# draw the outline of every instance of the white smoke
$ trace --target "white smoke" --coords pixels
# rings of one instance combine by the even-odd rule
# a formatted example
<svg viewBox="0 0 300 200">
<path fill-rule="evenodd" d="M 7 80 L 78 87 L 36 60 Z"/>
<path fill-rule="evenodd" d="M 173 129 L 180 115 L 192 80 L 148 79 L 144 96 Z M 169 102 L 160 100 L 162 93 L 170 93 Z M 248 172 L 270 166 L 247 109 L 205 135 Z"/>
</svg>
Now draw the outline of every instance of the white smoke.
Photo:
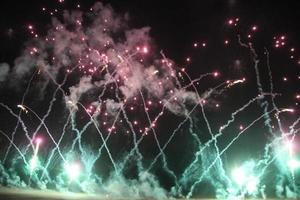
<svg viewBox="0 0 300 200">
<path fill-rule="evenodd" d="M 0 63 L 0 82 L 4 82 L 6 79 L 9 72 L 9 68 L 10 69 L 8 64 L 6 63 Z"/>
</svg>

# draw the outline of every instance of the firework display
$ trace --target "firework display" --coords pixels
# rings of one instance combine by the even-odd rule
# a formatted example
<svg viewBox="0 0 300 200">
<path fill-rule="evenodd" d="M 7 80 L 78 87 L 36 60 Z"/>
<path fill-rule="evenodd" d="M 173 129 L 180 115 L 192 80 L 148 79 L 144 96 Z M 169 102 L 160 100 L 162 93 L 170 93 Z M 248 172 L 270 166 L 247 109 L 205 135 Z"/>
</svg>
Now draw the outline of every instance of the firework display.
<svg viewBox="0 0 300 200">
<path fill-rule="evenodd" d="M 287 84 L 292 81 L 299 83 L 300 77 L 297 49 L 286 34 L 277 33 L 271 36 L 269 48 L 256 42 L 261 30 L 260 25 L 243 23 L 243 18 L 233 17 L 224 20 L 224 27 L 227 31 L 225 39 L 216 39 L 219 46 L 213 48 L 209 39 L 200 39 L 188 45 L 191 52 L 203 52 L 203 58 L 189 54 L 180 65 L 151 38 L 149 27 L 132 28 L 127 14 L 119 14 L 109 5 L 97 2 L 87 10 L 78 5 L 71 9 L 63 7 L 64 1 L 59 0 L 57 8 L 42 7 L 41 15 L 52 16 L 45 32 L 34 24 L 26 24 L 26 30 L 30 37 L 24 44 L 24 51 L 15 59 L 12 67 L 5 63 L 0 63 L 0 92 L 6 95 L 13 91 L 19 96 L 13 100 L 1 96 L 0 103 L 0 146 L 0 184 L 5 187 L 47 189 L 62 192 L 72 191 L 99 195 L 111 198 L 154 198 L 158 199 L 206 197 L 223 198 L 265 198 L 269 197 L 300 198 L 300 178 L 299 137 L 300 125 L 299 106 L 300 94 L 281 87 L 278 83 Z M 213 70 L 195 64 L 198 60 L 205 59 L 205 52 L 218 47 L 229 60 L 231 73 L 225 68 L 217 67 Z M 279 52 L 297 70 L 292 74 L 273 73 L 273 52 Z M 283 96 L 290 101 L 282 101 Z M 246 68 L 247 72 L 241 73 Z"/>
</svg>

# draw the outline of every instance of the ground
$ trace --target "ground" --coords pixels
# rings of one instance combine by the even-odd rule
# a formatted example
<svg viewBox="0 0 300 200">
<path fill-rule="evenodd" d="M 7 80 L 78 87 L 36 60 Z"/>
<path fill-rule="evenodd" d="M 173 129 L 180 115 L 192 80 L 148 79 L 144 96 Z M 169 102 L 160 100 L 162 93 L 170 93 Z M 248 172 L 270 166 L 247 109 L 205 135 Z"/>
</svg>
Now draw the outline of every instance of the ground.
<svg viewBox="0 0 300 200">
<path fill-rule="evenodd" d="M 0 200 L 113 200 L 108 196 L 103 196 L 96 194 L 98 195 L 91 195 L 80 193 L 64 193 L 46 190 L 45 191 L 37 190 L 26 190 L 7 188 L 1 188 L 0 186 Z M 127 198 L 122 198 L 120 199 L 113 199 L 116 200 L 130 200 Z M 212 199 L 191 199 L 194 200 L 214 200 Z M 266 199 L 269 200 L 276 200 L 274 199 Z M 142 199 L 145 200 L 151 200 L 149 199 Z M 178 200 L 184 200 L 182 199 L 175 199 Z"/>
</svg>

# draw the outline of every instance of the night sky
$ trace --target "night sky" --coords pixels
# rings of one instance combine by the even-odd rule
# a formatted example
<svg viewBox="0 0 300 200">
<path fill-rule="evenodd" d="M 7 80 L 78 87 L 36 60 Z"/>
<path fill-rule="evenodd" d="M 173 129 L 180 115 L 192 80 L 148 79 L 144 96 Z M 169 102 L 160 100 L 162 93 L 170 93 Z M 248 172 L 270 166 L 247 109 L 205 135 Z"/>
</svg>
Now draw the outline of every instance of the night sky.
<svg viewBox="0 0 300 200">
<path fill-rule="evenodd" d="M 92 0 L 73 1 L 69 0 L 12 1 L 2 0 L 0 8 L 0 150 L 0 185 L 7 187 L 46 189 L 61 191 L 88 192 L 110 195 L 114 197 L 153 197 L 158 199 L 168 197 L 216 197 L 220 198 L 243 197 L 285 197 L 300 198 L 300 138 L 300 39 L 300 4 L 297 0 L 283 1 L 258 0 L 248 1 L 229 0 L 185 1 L 165 1 L 113 0 L 102 1 L 101 5 Z"/>
</svg>

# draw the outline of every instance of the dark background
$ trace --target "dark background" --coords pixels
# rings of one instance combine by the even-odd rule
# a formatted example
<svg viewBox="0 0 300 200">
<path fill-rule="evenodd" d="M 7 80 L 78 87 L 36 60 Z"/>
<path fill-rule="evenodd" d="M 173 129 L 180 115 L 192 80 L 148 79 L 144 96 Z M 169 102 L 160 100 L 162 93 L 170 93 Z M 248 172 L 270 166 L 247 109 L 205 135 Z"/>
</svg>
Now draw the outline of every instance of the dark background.
<svg viewBox="0 0 300 200">
<path fill-rule="evenodd" d="M 227 0 L 193 1 L 146 1 L 132 0 L 118 1 L 111 0 L 102 2 L 111 4 L 114 9 L 118 12 L 130 12 L 132 27 L 150 26 L 152 29 L 152 35 L 159 45 L 160 48 L 168 51 L 171 57 L 177 61 L 184 57 L 191 48 L 191 44 L 201 38 L 209 38 L 213 40 L 224 37 L 225 25 L 226 20 L 232 17 L 239 17 L 245 26 L 255 24 L 259 25 L 259 30 L 270 37 L 272 34 L 281 33 L 287 33 L 293 42 L 298 44 L 299 41 L 295 41 L 300 32 L 299 21 L 300 16 L 299 9 L 299 1 L 295 0 L 283 1 L 256 0 L 250 1 Z M 75 1 L 67 0 L 60 6 L 55 0 L 51 1 L 40 0 L 38 1 L 31 0 L 14 2 L 16 1 L 2 0 L 1 5 L 0 19 L 1 39 L 2 47 L 0 61 L 7 61 L 7 58 L 13 58 L 20 53 L 18 51 L 22 47 L 23 41 L 27 39 L 25 34 L 26 28 L 29 23 L 41 28 L 45 28 L 45 24 L 49 24 L 50 17 L 45 15 L 41 12 L 42 7 L 53 8 L 75 8 L 78 2 L 85 11 L 94 4 L 94 0 Z M 267 45 L 269 41 L 265 41 L 263 45 Z M 7 36 L 10 35 L 10 40 Z"/>
</svg>

